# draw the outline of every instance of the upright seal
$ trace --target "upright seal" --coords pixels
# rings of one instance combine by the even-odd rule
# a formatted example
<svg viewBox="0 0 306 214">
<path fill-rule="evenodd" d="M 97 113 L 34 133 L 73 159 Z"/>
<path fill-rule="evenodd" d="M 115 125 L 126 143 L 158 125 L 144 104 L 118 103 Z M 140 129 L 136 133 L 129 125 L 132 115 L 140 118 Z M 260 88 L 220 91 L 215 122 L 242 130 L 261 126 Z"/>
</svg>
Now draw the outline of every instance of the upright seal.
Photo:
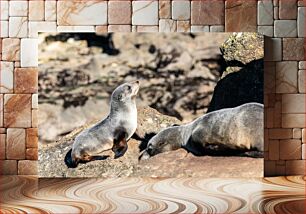
<svg viewBox="0 0 306 214">
<path fill-rule="evenodd" d="M 137 117 L 136 98 L 139 88 L 139 81 L 133 81 L 135 82 L 126 83 L 119 86 L 114 90 L 111 96 L 110 107 L 110 111 L 107 117 L 90 128 L 86 129 L 79 133 L 75 139 L 71 150 L 67 154 L 65 158 L 65 162 L 68 167 L 73 168 L 77 167 L 79 162 L 87 162 L 95 159 L 96 155 L 104 151 L 112 149 L 115 154 L 115 158 L 121 157 L 126 152 L 128 147 L 127 142 L 131 137 L 137 128 Z"/>
<path fill-rule="evenodd" d="M 261 157 L 264 147 L 263 127 L 264 121 L 264 109 L 262 104 L 256 103 L 248 103 L 234 108 L 228 108 L 215 111 L 198 118 L 192 122 L 185 125 L 170 127 L 163 130 L 153 137 L 148 143 L 147 147 L 141 155 L 139 159 L 146 159 L 157 154 L 164 152 L 183 148 L 196 155 L 202 155 L 214 153 L 222 155 L 227 154 L 244 154 L 248 156 Z"/>
</svg>

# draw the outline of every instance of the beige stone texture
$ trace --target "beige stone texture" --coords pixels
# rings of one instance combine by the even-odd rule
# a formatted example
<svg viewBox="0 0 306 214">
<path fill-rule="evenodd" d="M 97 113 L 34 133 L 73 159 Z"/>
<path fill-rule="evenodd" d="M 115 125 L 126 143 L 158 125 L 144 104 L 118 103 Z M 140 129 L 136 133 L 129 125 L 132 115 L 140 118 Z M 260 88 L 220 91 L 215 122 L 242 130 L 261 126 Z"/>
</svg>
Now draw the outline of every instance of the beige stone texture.
<svg viewBox="0 0 306 214">
<path fill-rule="evenodd" d="M 0 165 L 1 169 L 0 171 L 0 175 L 17 175 L 17 161 L 15 160 L 0 160 Z"/>
<path fill-rule="evenodd" d="M 306 158 L 306 144 L 302 144 L 302 159 L 305 160 Z"/>
<path fill-rule="evenodd" d="M 3 105 L 4 107 L 3 102 L 4 102 L 3 99 L 3 94 L 0 94 L 0 127 L 4 126 L 3 125 L 3 112 L 4 110 Z"/>
<path fill-rule="evenodd" d="M 9 2 L 5 0 L 1 0 L 0 3 L 0 19 L 3 20 L 8 20 L 9 14 Z"/>
<path fill-rule="evenodd" d="M 299 64 L 299 69 L 304 70 L 306 69 L 306 61 L 300 61 Z"/>
<path fill-rule="evenodd" d="M 36 128 L 29 128 L 27 129 L 26 130 L 26 147 L 29 148 L 38 148 L 38 129 Z"/>
<path fill-rule="evenodd" d="M 256 32 L 257 28 L 257 1 L 255 0 L 228 0 L 226 1 L 225 12 L 225 31 L 228 32 L 240 32 L 244 31 L 249 32 Z M 207 3 L 203 0 L 203 4 Z M 223 1 L 218 1 L 221 2 Z"/>
<path fill-rule="evenodd" d="M 276 83 L 275 76 L 275 66 L 276 68 L 275 62 L 264 62 L 264 93 L 267 94 L 271 93 L 275 93 L 275 81 Z"/>
<path fill-rule="evenodd" d="M 257 31 L 257 32 L 261 34 L 269 37 L 273 37 L 274 27 L 272 26 L 258 26 Z"/>
<path fill-rule="evenodd" d="M 14 38 L 6 38 L 2 40 L 2 60 L 11 61 L 16 61 L 20 60 L 20 39 Z"/>
<path fill-rule="evenodd" d="M 0 71 L 1 69 L 0 78 L 0 93 L 12 93 L 13 91 L 13 76 L 14 64 L 13 62 L 9 62 L 1 61 L 0 64 Z"/>
<path fill-rule="evenodd" d="M 139 32 L 158 32 L 158 26 L 143 26 L 139 25 L 141 26 L 136 26 L 136 31 Z"/>
<path fill-rule="evenodd" d="M 176 21 L 171 19 L 160 19 L 159 22 L 159 32 L 176 32 Z"/>
<path fill-rule="evenodd" d="M 159 18 L 162 19 L 166 19 L 171 18 L 171 1 L 161 0 L 159 2 Z"/>
<path fill-rule="evenodd" d="M 267 61 L 281 61 L 282 59 L 282 42 L 280 38 L 271 38 L 265 37 L 264 40 L 264 60 Z"/>
<path fill-rule="evenodd" d="M 15 93 L 37 93 L 38 88 L 38 69 L 36 68 L 16 68 L 14 74 L 15 82 L 14 86 L 15 88 L 14 89 Z"/>
<path fill-rule="evenodd" d="M 72 0 L 68 1 L 64 0 L 58 0 L 57 3 L 57 21 L 58 25 L 68 26 L 79 25 L 107 25 L 107 1 L 95 0 L 85 0 L 87 1 Z"/>
<path fill-rule="evenodd" d="M 108 32 L 107 28 L 108 30 L 108 26 L 106 25 L 100 25 L 102 26 L 97 26 L 95 27 L 95 31 L 97 35 L 102 35 L 107 33 Z"/>
<path fill-rule="evenodd" d="M 299 7 L 298 10 L 297 26 L 298 30 L 298 37 L 305 37 L 306 33 L 305 32 L 305 10 L 306 10 L 305 6 L 303 7 Z"/>
<path fill-rule="evenodd" d="M 305 43 L 304 38 L 283 38 L 283 60 L 293 60 L 300 61 L 305 59 L 305 55 L 304 52 L 306 45 L 305 47 Z"/>
<path fill-rule="evenodd" d="M 4 97 L 4 126 L 7 127 L 17 127 L 15 128 L 25 127 L 23 128 L 31 127 L 31 94 L 5 94 Z"/>
<path fill-rule="evenodd" d="M 172 19 L 177 20 L 189 20 L 190 18 L 190 1 L 185 1 L 176 0 L 172 1 Z"/>
<path fill-rule="evenodd" d="M 305 143 L 306 143 L 306 130 L 304 127 L 302 130 L 302 142 Z"/>
<path fill-rule="evenodd" d="M 213 0 L 209 1 L 192 1 L 191 4 L 191 24 L 194 25 L 222 25 L 226 22 L 224 22 L 225 16 L 225 5 L 223 1 L 216 0 Z"/>
<path fill-rule="evenodd" d="M 269 134 L 269 139 L 291 139 L 292 137 L 292 129 L 285 129 L 277 128 L 275 129 L 270 129 L 268 130 Z"/>
<path fill-rule="evenodd" d="M 279 160 L 279 140 L 271 140 L 267 143 L 269 143 L 269 160 Z"/>
<path fill-rule="evenodd" d="M 301 139 L 302 137 L 302 129 L 300 128 L 294 128 L 293 131 L 293 138 L 296 139 Z"/>
<path fill-rule="evenodd" d="M 284 94 L 282 98 L 282 113 L 306 113 L 305 102 L 305 94 Z"/>
<path fill-rule="evenodd" d="M 269 140 L 269 136 L 268 129 L 264 129 L 264 151 L 267 152 L 269 147 L 267 146 L 269 146 L 268 142 Z"/>
<path fill-rule="evenodd" d="M 109 1 L 108 4 L 108 24 L 113 24 L 117 25 L 118 24 L 122 25 L 131 24 L 131 2 L 129 1 Z"/>
<path fill-rule="evenodd" d="M 0 159 L 3 160 L 5 159 L 6 153 L 6 134 L 0 134 Z"/>
<path fill-rule="evenodd" d="M 266 128 L 273 128 L 274 126 L 274 109 L 272 108 L 269 108 L 265 109 L 265 124 Z"/>
<path fill-rule="evenodd" d="M 20 160 L 22 161 L 18 161 L 18 175 L 37 175 L 37 161 L 33 160 Z"/>
<path fill-rule="evenodd" d="M 55 21 L 56 19 L 56 6 L 57 2 L 52 0 L 47 0 L 49 1 L 45 1 L 45 20 L 48 21 Z"/>
<path fill-rule="evenodd" d="M 273 2 L 270 0 L 265 0 L 261 1 L 258 1 L 257 14 L 257 21 L 258 25 L 273 25 Z"/>
<path fill-rule="evenodd" d="M 285 174 L 286 169 L 285 165 L 278 165 L 276 161 L 275 171 L 275 175 L 273 176 L 281 176 Z"/>
<path fill-rule="evenodd" d="M 299 70 L 298 73 L 298 92 L 300 93 L 304 93 L 306 92 L 305 87 L 306 82 L 305 81 L 306 75 L 305 77 L 306 70 Z"/>
<path fill-rule="evenodd" d="M 210 32 L 224 32 L 224 30 L 225 30 L 223 25 L 212 25 L 214 26 L 210 26 Z"/>
<path fill-rule="evenodd" d="M 28 18 L 26 17 L 10 17 L 9 20 L 9 37 L 11 37 L 24 38 L 28 36 Z"/>
<path fill-rule="evenodd" d="M 38 109 L 38 94 L 33 94 L 32 97 L 32 108 L 34 109 Z"/>
<path fill-rule="evenodd" d="M 279 18 L 282 19 L 296 19 L 297 17 L 297 0 L 279 0 Z"/>
<path fill-rule="evenodd" d="M 274 176 L 276 173 L 276 161 L 269 160 L 265 160 L 264 163 L 264 175 L 265 177 L 270 176 Z"/>
<path fill-rule="evenodd" d="M 9 33 L 8 28 L 9 30 L 8 25 L 8 21 L 2 21 L 1 19 L 0 24 L 0 37 L 4 38 L 7 37 L 8 37 Z"/>
<path fill-rule="evenodd" d="M 286 161 L 286 175 L 305 175 L 305 163 L 306 161 L 304 160 L 288 160 L 290 161 Z"/>
<path fill-rule="evenodd" d="M 306 114 L 283 114 L 282 117 L 282 127 L 285 128 L 304 128 L 305 126 L 305 122 Z"/>
<path fill-rule="evenodd" d="M 281 105 L 281 101 L 276 101 L 274 109 L 274 118 L 273 116 L 274 124 L 274 128 L 278 128 L 282 127 L 282 120 Z"/>
<path fill-rule="evenodd" d="M 191 28 L 191 32 L 209 32 L 209 26 L 205 25 L 205 26 L 192 25 Z"/>
<path fill-rule="evenodd" d="M 276 93 L 296 93 L 297 91 L 297 82 L 298 66 L 296 61 L 287 61 L 285 62 L 277 62 L 276 65 Z"/>
<path fill-rule="evenodd" d="M 295 20 L 275 20 L 274 23 L 274 36 L 277 37 L 297 37 L 297 21 Z"/>
<path fill-rule="evenodd" d="M 131 25 L 108 25 L 108 32 L 131 32 Z"/>
<path fill-rule="evenodd" d="M 289 140 L 280 140 L 280 146 L 279 144 L 280 150 L 280 159 L 283 160 L 297 160 L 301 159 L 301 154 L 302 150 L 301 149 L 301 144 L 302 146 L 301 140 L 291 139 Z"/>
<path fill-rule="evenodd" d="M 32 122 L 32 127 L 35 128 L 39 127 L 38 126 L 38 109 L 33 109 L 32 112 L 32 120 L 31 124 Z"/>
<path fill-rule="evenodd" d="M 21 0 L 17 1 L 16 1 L 12 0 L 14 1 L 9 1 L 9 16 L 27 16 L 28 14 L 28 2 L 26 1 Z"/>
<path fill-rule="evenodd" d="M 44 15 L 45 9 L 45 1 L 38 0 L 32 1 L 34 0 L 30 1 L 29 2 L 29 20 L 32 21 L 41 21 L 45 19 L 45 13 Z"/>
<path fill-rule="evenodd" d="M 38 39 L 28 38 L 24 38 L 26 39 L 21 39 L 21 61 L 21 67 L 37 67 L 38 65 Z"/>
<path fill-rule="evenodd" d="M 29 24 L 28 28 L 29 32 L 29 37 L 32 38 L 38 38 L 38 33 L 41 32 L 49 32 L 53 33 L 57 31 L 57 26 L 55 21 L 51 22 L 43 21 L 30 21 Z"/>
<path fill-rule="evenodd" d="M 38 149 L 36 148 L 29 148 L 27 149 L 26 150 L 26 159 L 29 160 L 38 160 Z"/>
<path fill-rule="evenodd" d="M 273 14 L 273 16 L 274 20 L 278 20 L 279 18 L 279 7 L 274 7 Z"/>
<path fill-rule="evenodd" d="M 135 25 L 157 25 L 158 23 L 158 1 L 133 1 L 132 4 L 132 24 Z"/>
<path fill-rule="evenodd" d="M 20 68 L 20 61 L 15 61 L 14 64 L 15 69 L 16 68 Z"/>
<path fill-rule="evenodd" d="M 16 159 L 18 160 L 25 159 L 25 148 L 26 148 L 25 144 L 25 140 L 26 136 L 25 133 L 25 129 L 19 128 L 8 128 L 7 131 L 6 151 L 6 158 L 9 159 Z"/>
<path fill-rule="evenodd" d="M 190 32 L 190 22 L 188 21 L 177 21 L 177 32 Z"/>
<path fill-rule="evenodd" d="M 76 26 L 58 26 L 57 28 L 57 32 L 62 33 L 76 32 L 80 33 L 91 32 L 95 32 L 95 27 L 93 26 L 78 26 L 74 25 Z"/>
</svg>

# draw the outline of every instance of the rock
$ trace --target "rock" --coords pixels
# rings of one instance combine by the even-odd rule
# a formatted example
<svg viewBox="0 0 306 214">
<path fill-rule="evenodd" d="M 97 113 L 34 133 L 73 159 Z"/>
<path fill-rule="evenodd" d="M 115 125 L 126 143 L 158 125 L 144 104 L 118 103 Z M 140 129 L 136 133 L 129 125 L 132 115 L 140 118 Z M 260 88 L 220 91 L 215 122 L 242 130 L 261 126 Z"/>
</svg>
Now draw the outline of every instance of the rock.
<svg viewBox="0 0 306 214">
<path fill-rule="evenodd" d="M 140 145 L 141 141 L 134 139 L 129 140 L 128 145 L 128 149 L 124 156 L 114 160 L 112 151 L 106 151 L 100 154 L 108 158 L 102 160 L 98 160 L 79 165 L 77 168 L 67 168 L 64 162 L 64 157 L 71 147 L 74 139 L 77 134 L 84 129 L 90 127 L 95 122 L 92 122 L 80 127 L 67 135 L 55 143 L 40 146 L 39 155 L 39 166 L 38 171 L 40 177 L 101 177 L 105 178 L 134 176 L 139 177 L 259 177 L 263 176 L 263 159 L 259 159 L 242 157 L 211 157 L 209 156 L 197 157 L 188 152 L 184 149 L 180 149 L 159 154 L 149 159 L 140 161 L 137 159 L 141 153 Z M 139 133 L 149 134 L 153 130 L 157 130 L 160 124 L 172 123 L 172 118 L 163 116 L 151 109 L 145 109 L 139 112 L 141 120 L 150 125 L 151 129 L 138 130 Z M 248 168 L 251 164 L 253 169 Z M 157 118 L 154 113 L 158 114 Z"/>
<path fill-rule="evenodd" d="M 137 128 L 135 133 L 141 138 L 145 138 L 147 136 L 145 135 L 155 134 L 159 132 L 161 130 L 167 127 L 177 124 L 181 124 L 181 121 L 174 117 L 163 115 L 156 110 L 152 108 L 148 107 L 146 107 L 138 109 L 138 119 Z"/>
<path fill-rule="evenodd" d="M 260 59 L 264 57 L 264 47 L 263 49 L 264 41 L 263 36 L 257 33 L 235 33 L 227 39 L 221 46 L 220 49 L 223 57 L 228 64 L 232 62 L 238 61 L 244 65 L 251 62 L 251 61 Z"/>
<path fill-rule="evenodd" d="M 264 51 L 263 44 L 263 37 L 255 33 L 234 33 L 221 47 L 222 56 L 226 63 L 226 68 L 216 86 L 207 112 L 218 110 L 224 108 L 230 108 L 251 102 L 263 103 L 263 74 L 264 70 L 263 51 Z"/>
</svg>

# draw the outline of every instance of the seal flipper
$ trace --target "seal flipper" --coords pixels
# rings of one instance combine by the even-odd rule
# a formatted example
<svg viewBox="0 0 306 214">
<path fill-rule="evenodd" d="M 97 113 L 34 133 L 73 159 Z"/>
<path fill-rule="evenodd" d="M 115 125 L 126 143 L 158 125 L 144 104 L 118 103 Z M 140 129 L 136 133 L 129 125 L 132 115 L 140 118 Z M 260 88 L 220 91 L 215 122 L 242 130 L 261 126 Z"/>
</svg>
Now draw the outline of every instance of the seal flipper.
<svg viewBox="0 0 306 214">
<path fill-rule="evenodd" d="M 68 168 L 76 168 L 78 165 L 78 161 L 74 161 L 72 158 L 71 153 L 72 153 L 72 149 L 70 149 L 67 153 L 64 159 L 64 161 Z"/>
<path fill-rule="evenodd" d="M 126 139 L 128 135 L 128 134 L 124 128 L 122 127 L 120 127 L 116 129 L 114 133 L 114 137 L 112 150 L 115 154 L 114 159 L 118 158 L 124 155 L 128 148 L 127 142 Z"/>
</svg>

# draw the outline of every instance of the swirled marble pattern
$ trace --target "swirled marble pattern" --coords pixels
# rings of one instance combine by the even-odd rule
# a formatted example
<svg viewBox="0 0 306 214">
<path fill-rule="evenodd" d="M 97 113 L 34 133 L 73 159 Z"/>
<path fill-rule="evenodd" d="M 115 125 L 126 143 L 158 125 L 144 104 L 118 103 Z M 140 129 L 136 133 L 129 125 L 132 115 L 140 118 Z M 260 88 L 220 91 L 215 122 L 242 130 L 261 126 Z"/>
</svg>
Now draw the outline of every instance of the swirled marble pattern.
<svg viewBox="0 0 306 214">
<path fill-rule="evenodd" d="M 267 213 L 292 213 L 294 214 L 305 213 L 305 177 L 300 176 L 250 179 L 223 179 L 179 178 L 165 178 L 161 179 L 153 178 L 146 178 L 76 179 L 40 179 L 33 177 L 11 176 L 5 176 L 0 179 L 1 189 L 1 213 L 8 213 L 119 213 L 143 213 L 147 212 L 154 213 L 160 212 L 165 213 Z"/>
</svg>

